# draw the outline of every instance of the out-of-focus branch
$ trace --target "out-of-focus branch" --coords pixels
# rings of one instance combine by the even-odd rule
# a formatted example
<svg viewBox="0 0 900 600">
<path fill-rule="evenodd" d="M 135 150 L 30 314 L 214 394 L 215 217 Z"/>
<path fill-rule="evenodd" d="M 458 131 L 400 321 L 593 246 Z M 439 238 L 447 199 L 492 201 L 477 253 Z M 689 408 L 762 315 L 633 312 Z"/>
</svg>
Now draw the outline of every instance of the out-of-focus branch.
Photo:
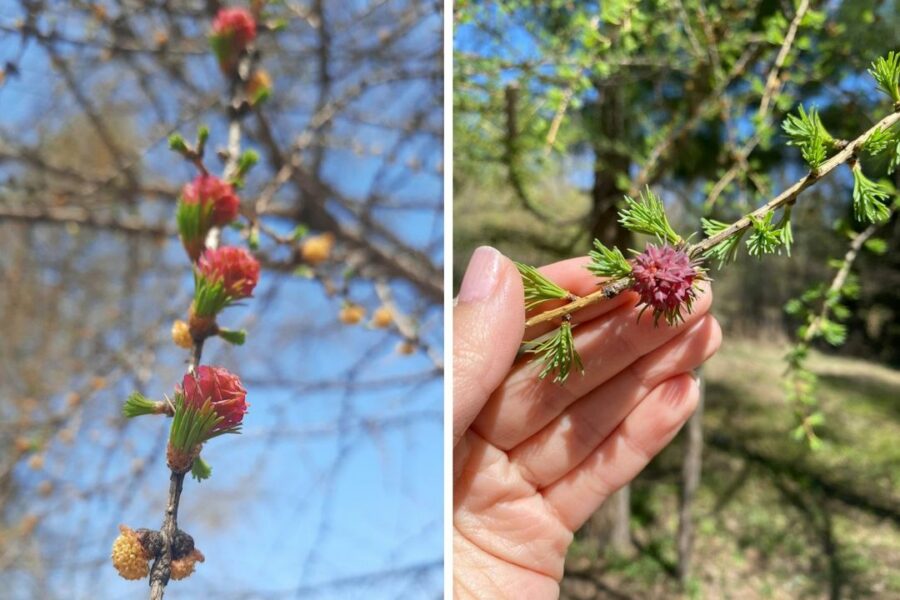
<svg viewBox="0 0 900 600">
<path fill-rule="evenodd" d="M 830 285 L 827 292 L 822 296 L 825 300 L 820 311 L 808 325 L 801 341 L 804 345 L 808 345 L 818 333 L 824 323 L 828 318 L 831 306 L 827 299 L 834 297 L 844 286 L 856 259 L 863 246 L 875 233 L 881 225 L 877 224 L 871 224 L 865 229 L 855 234 L 842 260 L 841 265 Z"/>
<path fill-rule="evenodd" d="M 433 263 L 427 255 L 403 242 L 395 233 L 372 218 L 362 213 L 356 203 L 314 174 L 305 167 L 302 153 L 310 138 L 306 132 L 299 135 L 292 149 L 288 162 L 284 162 L 284 155 L 271 132 L 267 119 L 259 114 L 258 122 L 263 133 L 261 137 L 267 149 L 270 161 L 278 173 L 273 188 L 267 191 L 270 198 L 280 186 L 277 182 L 291 180 L 303 194 L 304 202 L 299 214 L 293 211 L 281 215 L 294 217 L 316 229 L 333 232 L 353 252 L 360 254 L 352 266 L 360 268 L 360 273 L 376 277 L 379 273 L 408 280 L 422 291 L 424 295 L 436 303 L 443 302 L 443 279 L 441 269 Z M 329 201 L 336 202 L 358 220 L 359 226 L 355 228 L 338 220 L 325 210 L 325 204 Z M 295 259 L 271 266 L 283 270 L 293 270 L 298 264 Z"/>
<path fill-rule="evenodd" d="M 809 8 L 809 0 L 802 0 L 789 26 L 775 60 L 768 74 L 765 86 L 756 115 L 756 122 L 762 124 L 768 116 L 771 106 L 771 100 L 783 86 L 780 76 L 783 66 L 793 47 L 794 41 L 801 22 Z M 755 133 L 743 146 L 734 153 L 735 164 L 714 184 L 704 203 L 704 210 L 709 211 L 722 193 L 740 172 L 747 169 L 747 161 L 749 156 L 759 143 L 761 139 L 759 133 Z"/>
<path fill-rule="evenodd" d="M 165 238 L 176 234 L 175 230 L 161 226 L 151 225 L 139 218 L 127 217 L 108 218 L 100 216 L 96 212 L 78 207 L 12 208 L 0 207 L 0 221 L 15 221 L 32 223 L 62 225 L 70 223 L 93 229 L 106 230 L 144 237 L 157 238 Z"/>
</svg>

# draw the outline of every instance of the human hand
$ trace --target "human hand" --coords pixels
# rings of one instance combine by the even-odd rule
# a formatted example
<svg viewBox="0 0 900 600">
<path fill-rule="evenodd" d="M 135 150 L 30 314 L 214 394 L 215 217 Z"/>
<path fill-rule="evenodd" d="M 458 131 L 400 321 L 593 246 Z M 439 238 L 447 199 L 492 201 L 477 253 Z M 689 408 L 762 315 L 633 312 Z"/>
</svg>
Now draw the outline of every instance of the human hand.
<svg viewBox="0 0 900 600">
<path fill-rule="evenodd" d="M 627 292 L 574 314 L 576 346 L 584 364 L 584 375 L 573 373 L 563 385 L 536 377 L 541 367 L 515 358 L 524 334 L 532 338 L 549 329 L 525 332 L 523 291 L 520 277 L 512 262 L 490 247 L 475 251 L 463 281 L 454 311 L 454 437 L 453 542 L 455 595 L 459 598 L 490 598 L 541 599 L 558 597 L 566 550 L 575 532 L 611 493 L 630 482 L 669 442 L 694 411 L 700 392 L 691 372 L 715 352 L 721 341 L 720 327 L 708 312 L 713 296 L 707 288 L 697 297 L 692 311 L 679 326 L 655 325 L 649 313 L 638 321 L 637 295 Z M 596 290 L 596 278 L 583 268 L 588 258 L 575 258 L 540 269 L 544 275 L 562 287 L 582 296 Z"/>
</svg>

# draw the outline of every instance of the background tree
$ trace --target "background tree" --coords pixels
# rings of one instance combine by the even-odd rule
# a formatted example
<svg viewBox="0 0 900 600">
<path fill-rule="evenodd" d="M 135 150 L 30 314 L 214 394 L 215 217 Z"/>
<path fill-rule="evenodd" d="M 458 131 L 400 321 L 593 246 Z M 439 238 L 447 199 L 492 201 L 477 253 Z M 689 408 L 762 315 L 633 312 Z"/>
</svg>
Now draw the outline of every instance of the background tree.
<svg viewBox="0 0 900 600">
<path fill-rule="evenodd" d="M 421 2 L 270 3 L 258 41 L 259 63 L 274 90 L 243 120 L 242 145 L 261 157 L 242 187 L 241 226 L 222 233 L 231 243 L 252 247 L 266 273 L 251 306 L 229 324 L 249 330 L 239 354 L 217 343 L 205 350 L 205 363 L 239 366 L 253 411 L 236 443 L 208 449 L 212 468 L 229 474 L 193 486 L 181 507 L 202 539 L 206 562 L 176 589 L 179 594 L 222 597 L 368 594 L 377 596 L 438 595 L 442 585 L 441 480 L 442 374 L 441 5 Z M 2 234 L 0 305 L 7 323 L 0 381 L 0 572 L 11 597 L 117 597 L 136 592 L 109 567 L 109 546 L 119 523 L 156 521 L 163 509 L 166 423 L 127 423 L 120 414 L 122 401 L 132 389 L 161 398 L 184 370 L 184 351 L 172 345 L 169 330 L 190 300 L 192 284 L 173 225 L 175 200 L 195 169 L 165 147 L 172 132 L 190 138 L 202 123 L 212 129 L 206 158 L 214 165 L 227 129 L 228 94 L 206 40 L 218 2 L 23 2 L 0 8 L 0 51 L 5 64 L 0 99 L 8 109 L 0 119 L 0 227 Z"/>
</svg>

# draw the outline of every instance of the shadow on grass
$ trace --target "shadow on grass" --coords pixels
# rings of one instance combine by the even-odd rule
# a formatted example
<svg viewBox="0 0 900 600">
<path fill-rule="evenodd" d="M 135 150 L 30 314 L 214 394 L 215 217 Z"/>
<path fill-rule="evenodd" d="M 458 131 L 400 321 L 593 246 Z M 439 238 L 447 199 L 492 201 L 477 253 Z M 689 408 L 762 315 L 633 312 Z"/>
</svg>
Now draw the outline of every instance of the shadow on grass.
<svg viewBox="0 0 900 600">
<path fill-rule="evenodd" d="M 865 398 L 866 403 L 872 405 L 888 417 L 900 419 L 900 397 L 898 397 L 898 387 L 887 382 L 868 377 L 863 374 L 846 374 L 824 373 L 819 375 L 819 385 L 823 388 L 828 388 L 832 393 L 849 397 L 860 397 Z"/>
<path fill-rule="evenodd" d="M 759 379 L 768 375 L 754 372 L 753 377 L 729 373 L 733 380 L 706 380 L 705 452 L 701 485 L 710 501 L 703 514 L 697 514 L 697 536 L 717 537 L 696 560 L 717 563 L 696 585 L 723 585 L 708 574 L 740 571 L 754 581 L 743 583 L 739 574 L 730 584 L 746 585 L 747 598 L 767 597 L 766 587 L 774 582 L 779 592 L 798 597 L 827 597 L 831 599 L 877 597 L 885 566 L 875 545 L 857 549 L 843 524 L 860 520 L 867 527 L 880 527 L 862 514 L 900 527 L 900 504 L 892 496 L 894 487 L 880 490 L 873 483 L 872 469 L 859 459 L 872 448 L 868 439 L 862 448 L 855 446 L 868 431 L 857 426 L 878 427 L 883 419 L 900 415 L 900 403 L 892 403 L 898 388 L 853 374 L 822 374 L 821 385 L 830 402 L 857 397 L 862 407 L 872 404 L 872 413 L 854 413 L 855 427 L 834 416 L 822 433 L 831 445 L 819 455 L 791 440 L 792 416 L 790 408 L 775 396 L 779 388 Z M 595 558 L 591 570 L 565 577 L 586 577 L 598 584 L 598 598 L 696 597 L 691 587 L 680 587 L 677 580 L 674 507 L 684 449 L 682 436 L 652 462 L 632 486 L 632 535 L 636 553 L 629 559 Z M 878 469 L 890 469 L 891 458 L 881 455 Z M 601 589 L 601 578 L 619 589 Z M 880 564 L 880 576 L 869 568 L 874 562 Z M 733 551 L 740 555 L 734 558 L 722 553 Z M 749 561 L 751 571 L 742 570 Z"/>
<path fill-rule="evenodd" d="M 733 478 L 718 478 L 722 488 L 718 492 L 713 514 L 719 514 L 752 479 L 762 476 L 798 514 L 805 526 L 795 530 L 819 548 L 810 558 L 808 569 L 813 581 L 821 580 L 830 600 L 861 597 L 867 593 L 860 568 L 853 565 L 851 549 L 842 547 L 833 527 L 833 515 L 842 513 L 837 503 L 900 526 L 900 507 L 889 497 L 885 497 L 868 485 L 866 473 L 848 469 L 838 472 L 813 464 L 813 456 L 802 446 L 791 441 L 785 429 L 776 425 L 766 426 L 767 416 L 769 422 L 780 413 L 772 406 L 766 406 L 736 386 L 717 382 L 708 384 L 708 403 L 718 427 L 707 432 L 707 444 L 713 450 L 743 462 L 743 467 Z M 891 387 L 875 382 L 864 383 L 851 376 L 830 375 L 822 378 L 830 393 L 854 393 L 869 402 L 882 402 L 891 396 Z M 705 485 L 715 487 L 718 475 L 706 469 L 712 461 L 711 453 L 707 453 L 704 474 Z M 748 542 L 767 555 L 764 541 L 759 538 Z M 830 438 L 845 437 L 837 430 L 825 432 Z M 741 402 L 732 406 L 731 398 L 741 398 Z M 769 541 L 773 544 L 780 544 L 777 536 Z"/>
</svg>

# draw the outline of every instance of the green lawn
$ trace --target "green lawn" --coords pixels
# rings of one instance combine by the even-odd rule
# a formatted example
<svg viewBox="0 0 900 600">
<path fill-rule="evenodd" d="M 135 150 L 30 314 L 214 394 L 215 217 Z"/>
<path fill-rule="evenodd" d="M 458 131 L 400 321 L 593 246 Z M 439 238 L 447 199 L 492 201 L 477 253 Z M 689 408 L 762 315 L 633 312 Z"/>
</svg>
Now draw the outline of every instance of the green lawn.
<svg viewBox="0 0 900 600">
<path fill-rule="evenodd" d="M 577 540 L 573 546 L 563 598 L 662 598 L 685 597 L 722 599 L 789 598 L 900 598 L 900 372 L 865 362 L 815 354 L 809 364 L 820 377 L 819 397 L 828 422 L 820 429 L 825 445 L 814 453 L 791 439 L 792 413 L 783 398 L 781 379 L 785 347 L 767 342 L 727 339 L 720 352 L 705 368 L 706 395 L 704 473 L 696 507 L 697 525 L 693 578 L 683 592 L 674 580 L 677 497 L 682 446 L 680 438 L 655 461 L 632 487 L 633 532 L 639 548 L 634 557 L 599 557 L 589 540 Z"/>
</svg>

